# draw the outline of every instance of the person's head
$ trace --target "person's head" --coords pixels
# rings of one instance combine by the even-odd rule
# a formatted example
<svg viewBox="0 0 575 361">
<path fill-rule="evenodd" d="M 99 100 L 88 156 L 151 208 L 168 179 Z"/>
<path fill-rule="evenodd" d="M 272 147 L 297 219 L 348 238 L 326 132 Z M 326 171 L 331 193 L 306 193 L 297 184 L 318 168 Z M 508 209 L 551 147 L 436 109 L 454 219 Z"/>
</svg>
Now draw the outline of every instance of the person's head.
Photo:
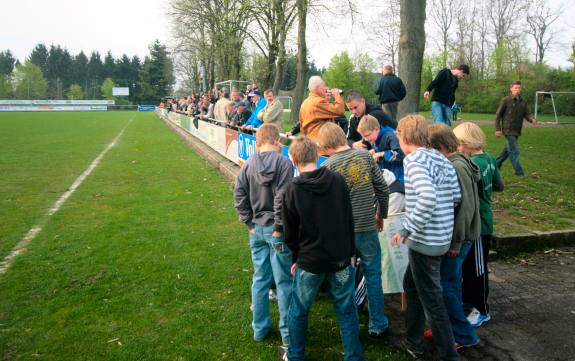
<svg viewBox="0 0 575 361">
<path fill-rule="evenodd" d="M 269 123 L 265 123 L 259 127 L 256 132 L 256 148 L 259 149 L 265 146 L 269 146 L 279 148 L 280 132 L 278 127 L 274 124 Z"/>
<path fill-rule="evenodd" d="M 257 105 L 261 97 L 261 94 L 259 90 L 252 90 L 249 94 L 248 96 L 250 96 L 253 103 Z"/>
<path fill-rule="evenodd" d="M 229 99 L 229 92 L 227 88 L 225 87 L 223 87 L 220 92 L 221 96 L 221 97 Z"/>
<path fill-rule="evenodd" d="M 327 122 L 319 128 L 316 138 L 317 143 L 320 150 L 323 154 L 330 155 L 334 153 L 336 149 L 347 145 L 347 140 L 345 134 L 341 128 L 341 127 L 336 124 L 331 122 Z"/>
<path fill-rule="evenodd" d="M 231 101 L 230 103 L 228 103 L 226 107 L 227 109 L 227 111 L 228 113 L 232 113 L 234 110 L 234 105 Z"/>
<path fill-rule="evenodd" d="M 462 79 L 470 74 L 470 69 L 468 65 L 466 64 L 462 64 L 451 70 L 453 74 L 453 75 L 457 77 L 458 79 Z"/>
<path fill-rule="evenodd" d="M 299 169 L 306 166 L 311 164 L 315 165 L 317 163 L 318 155 L 318 148 L 315 142 L 306 136 L 302 136 L 295 139 L 291 144 L 289 148 L 289 153 L 293 163 Z"/>
<path fill-rule="evenodd" d="M 397 136 L 399 140 L 401 148 L 405 154 L 411 153 L 415 148 L 422 147 L 429 147 L 429 123 L 423 116 L 415 114 L 408 114 L 399 121 L 396 131 Z"/>
<path fill-rule="evenodd" d="M 384 76 L 388 75 L 393 74 L 393 67 L 390 65 L 385 65 L 382 72 Z"/>
<path fill-rule="evenodd" d="M 264 91 L 264 97 L 267 102 L 272 102 L 275 98 L 275 96 L 272 89 L 268 89 Z"/>
<path fill-rule="evenodd" d="M 474 154 L 482 151 L 485 145 L 486 141 L 486 137 L 480 127 L 474 123 L 469 122 L 465 122 L 452 129 L 459 142 L 458 151 L 467 154 Z"/>
<path fill-rule="evenodd" d="M 457 151 L 459 145 L 459 141 L 450 127 L 445 124 L 434 124 L 429 127 L 429 142 L 431 147 L 439 151 L 446 156 Z"/>
<path fill-rule="evenodd" d="M 231 99 L 235 102 L 239 101 L 240 98 L 239 93 L 236 89 L 235 91 L 232 91 L 231 95 Z"/>
<path fill-rule="evenodd" d="M 308 89 L 310 92 L 314 92 L 318 93 L 324 97 L 327 90 L 327 88 L 323 79 L 319 76 L 315 75 L 310 77 L 308 83 Z"/>
<path fill-rule="evenodd" d="M 244 112 L 245 108 L 245 104 L 239 104 L 237 107 L 237 112 L 238 114 L 242 114 Z"/>
<path fill-rule="evenodd" d="M 365 113 L 366 107 L 366 103 L 365 99 L 359 92 L 352 90 L 347 94 L 346 99 L 346 104 L 351 113 L 356 117 L 362 117 Z"/>
<path fill-rule="evenodd" d="M 514 81 L 510 86 L 510 92 L 513 97 L 517 97 L 521 93 L 522 85 L 521 81 Z"/>
<path fill-rule="evenodd" d="M 357 130 L 361 135 L 364 140 L 370 143 L 374 143 L 376 140 L 380 130 L 380 125 L 377 119 L 370 115 L 364 115 L 359 122 Z"/>
</svg>

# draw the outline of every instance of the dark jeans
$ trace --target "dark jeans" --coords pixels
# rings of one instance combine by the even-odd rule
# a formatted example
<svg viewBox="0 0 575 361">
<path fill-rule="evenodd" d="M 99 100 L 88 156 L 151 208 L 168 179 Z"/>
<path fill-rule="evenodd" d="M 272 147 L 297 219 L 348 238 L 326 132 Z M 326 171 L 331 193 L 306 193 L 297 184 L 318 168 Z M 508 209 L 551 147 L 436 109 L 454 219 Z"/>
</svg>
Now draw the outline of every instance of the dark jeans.
<svg viewBox="0 0 575 361">
<path fill-rule="evenodd" d="M 389 103 L 381 103 L 382 111 L 385 113 L 393 119 L 397 121 L 398 103 L 400 102 L 393 102 Z"/>
<path fill-rule="evenodd" d="M 408 254 L 409 263 L 404 278 L 403 286 L 407 296 L 406 325 L 408 346 L 416 350 L 423 351 L 424 340 L 423 335 L 426 318 L 428 316 L 435 343 L 441 360 L 460 360 L 454 345 L 454 338 L 448 314 L 444 303 L 440 279 L 440 267 L 443 256 L 427 256 L 409 249 Z"/>
<path fill-rule="evenodd" d="M 464 305 L 475 307 L 481 314 L 486 315 L 489 313 L 489 306 L 487 301 L 489 293 L 488 264 L 488 259 L 492 236 L 490 235 L 483 235 L 480 240 L 474 242 L 463 264 L 462 298 Z"/>
<path fill-rule="evenodd" d="M 523 169 L 520 163 L 520 153 L 518 143 L 518 136 L 506 135 L 506 144 L 504 148 L 498 156 L 496 162 L 499 169 L 507 158 L 510 158 L 513 167 L 516 175 L 520 176 L 524 175 Z"/>
</svg>

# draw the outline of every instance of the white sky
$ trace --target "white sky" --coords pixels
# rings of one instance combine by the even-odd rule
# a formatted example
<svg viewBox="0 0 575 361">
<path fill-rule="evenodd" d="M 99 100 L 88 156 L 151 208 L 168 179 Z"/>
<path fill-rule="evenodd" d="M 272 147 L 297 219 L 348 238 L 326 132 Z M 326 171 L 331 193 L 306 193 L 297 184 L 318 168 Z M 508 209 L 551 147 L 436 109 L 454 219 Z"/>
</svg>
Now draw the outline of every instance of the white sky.
<svg viewBox="0 0 575 361">
<path fill-rule="evenodd" d="M 68 49 L 72 54 L 76 54 L 81 50 L 88 54 L 93 50 L 98 50 L 103 56 L 109 49 L 116 58 L 125 53 L 129 56 L 137 55 L 143 58 L 148 52 L 148 45 L 158 38 L 163 43 L 169 45 L 169 25 L 165 12 L 167 0 L 102 0 L 98 1 L 58 0 L 22 0 L 18 1 L 0 0 L 3 10 L 13 9 L 0 12 L 0 50 L 10 49 L 16 57 L 22 61 L 29 55 L 33 47 L 41 41 L 48 45 L 58 44 Z M 353 54 L 360 51 L 366 51 L 375 56 L 376 50 L 373 44 L 367 41 L 364 30 L 377 25 L 367 19 L 380 12 L 383 2 L 375 2 L 371 0 L 359 0 L 361 12 L 366 25 L 357 24 L 352 30 L 349 19 L 332 16 L 325 17 L 319 27 L 317 19 L 308 18 L 308 38 L 309 54 L 319 67 L 327 66 L 331 57 L 340 52 L 346 50 Z M 575 27 L 570 20 L 575 18 L 574 0 L 547 0 L 551 7 L 556 7 L 559 3 L 564 3 L 564 11 L 556 26 L 559 41 L 546 55 L 546 61 L 553 66 L 571 66 L 567 59 L 570 53 L 570 45 L 575 37 Z M 435 45 L 431 40 L 427 42 L 428 49 Z M 9 1 L 16 6 L 6 6 Z M 430 23 L 425 29 L 430 32 Z M 291 38 L 292 42 L 295 47 L 295 38 Z"/>
</svg>

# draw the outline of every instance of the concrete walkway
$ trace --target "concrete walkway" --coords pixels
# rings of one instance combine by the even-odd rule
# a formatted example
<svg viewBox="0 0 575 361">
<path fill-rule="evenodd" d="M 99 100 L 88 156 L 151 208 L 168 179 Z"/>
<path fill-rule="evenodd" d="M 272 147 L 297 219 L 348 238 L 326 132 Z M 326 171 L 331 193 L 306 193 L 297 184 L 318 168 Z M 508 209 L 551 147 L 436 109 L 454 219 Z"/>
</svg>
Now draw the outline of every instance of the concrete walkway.
<svg viewBox="0 0 575 361">
<path fill-rule="evenodd" d="M 490 290 L 491 320 L 477 330 L 482 342 L 478 346 L 460 351 L 462 360 L 541 361 L 575 361 L 575 247 L 567 247 L 532 254 L 507 260 L 501 260 L 490 263 Z M 395 296 L 387 297 L 386 312 L 391 318 L 392 344 L 404 337 L 404 322 L 400 310 L 399 298 Z"/>
</svg>

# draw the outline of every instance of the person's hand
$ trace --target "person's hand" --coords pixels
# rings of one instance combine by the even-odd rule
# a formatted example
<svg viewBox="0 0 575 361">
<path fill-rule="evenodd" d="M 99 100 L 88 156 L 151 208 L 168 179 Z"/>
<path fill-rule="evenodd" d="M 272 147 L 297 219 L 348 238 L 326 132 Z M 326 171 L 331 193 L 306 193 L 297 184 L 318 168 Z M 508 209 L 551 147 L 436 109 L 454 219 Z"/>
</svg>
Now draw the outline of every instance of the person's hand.
<svg viewBox="0 0 575 361">
<path fill-rule="evenodd" d="M 375 151 L 371 150 L 370 152 L 372 156 L 372 157 L 375 162 L 379 162 L 378 161 L 381 155 L 380 154 L 375 152 Z M 371 151 L 372 151 L 374 152 L 372 154 Z"/>
<path fill-rule="evenodd" d="M 399 247 L 401 243 L 402 239 L 401 235 L 398 233 L 397 233 L 391 238 L 390 242 L 393 248 L 394 247 Z"/>
<path fill-rule="evenodd" d="M 447 253 L 448 256 L 451 257 L 457 257 L 459 254 L 459 250 L 449 249 Z"/>
<path fill-rule="evenodd" d="M 382 232 L 384 228 L 384 220 L 381 218 L 377 216 L 376 217 L 377 231 L 380 232 Z"/>
<path fill-rule="evenodd" d="M 430 95 L 429 91 L 425 91 L 423 94 L 423 97 L 427 100 L 429 100 L 429 95 Z"/>
<path fill-rule="evenodd" d="M 283 234 L 282 233 L 277 231 L 273 231 L 272 233 L 272 237 L 277 238 L 281 238 Z"/>
<path fill-rule="evenodd" d="M 336 98 L 336 96 L 340 97 L 340 90 L 336 88 L 332 88 L 331 91 L 331 93 L 332 97 Z"/>
<path fill-rule="evenodd" d="M 355 268 L 356 266 L 356 261 L 355 257 L 351 257 L 350 264 L 352 268 Z"/>
<path fill-rule="evenodd" d="M 297 267 L 297 263 L 293 263 L 290 268 L 290 273 L 293 275 L 295 275 L 296 267 Z"/>
<path fill-rule="evenodd" d="M 352 148 L 357 149 L 365 149 L 366 147 L 366 146 L 361 140 L 356 142 L 355 141 L 352 145 Z"/>
<path fill-rule="evenodd" d="M 533 126 L 537 126 L 537 120 L 533 118 L 531 119 L 531 123 Z"/>
<path fill-rule="evenodd" d="M 292 133 L 291 132 L 287 132 L 285 133 L 287 138 L 291 137 L 292 135 Z"/>
<path fill-rule="evenodd" d="M 502 131 L 496 131 L 495 133 L 496 137 L 501 137 L 503 135 Z"/>
<path fill-rule="evenodd" d="M 248 225 L 248 229 L 249 233 L 254 234 L 255 232 L 255 227 L 249 227 Z"/>
</svg>

